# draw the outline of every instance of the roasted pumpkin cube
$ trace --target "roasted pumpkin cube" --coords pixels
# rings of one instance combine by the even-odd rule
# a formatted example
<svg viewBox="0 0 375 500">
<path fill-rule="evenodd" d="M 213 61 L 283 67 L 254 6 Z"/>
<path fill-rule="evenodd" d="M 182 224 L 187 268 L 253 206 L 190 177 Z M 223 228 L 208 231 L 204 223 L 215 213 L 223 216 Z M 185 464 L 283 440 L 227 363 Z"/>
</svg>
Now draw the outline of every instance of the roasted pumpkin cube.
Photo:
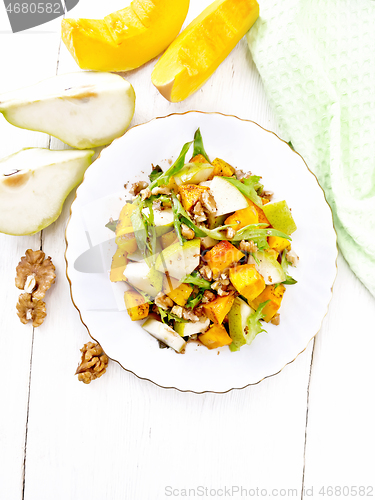
<svg viewBox="0 0 375 500">
<path fill-rule="evenodd" d="M 200 342 L 210 349 L 213 349 L 227 345 L 231 345 L 232 341 L 226 330 L 222 325 L 214 324 L 209 329 L 209 330 L 199 336 L 198 338 Z"/>
<path fill-rule="evenodd" d="M 196 155 L 190 159 L 189 163 L 211 163 L 201 154 L 197 154 L 199 155 Z"/>
<path fill-rule="evenodd" d="M 117 236 L 115 239 L 116 244 L 117 244 L 119 249 L 120 249 L 128 254 L 130 254 L 134 253 L 137 249 L 137 243 L 136 241 L 134 232 L 130 232 L 128 233 L 120 235 L 122 236 Z"/>
<path fill-rule="evenodd" d="M 257 224 L 259 220 L 258 213 L 254 207 L 255 206 L 250 206 L 246 208 L 239 210 L 235 212 L 225 220 L 225 225 L 233 224 L 232 228 L 236 231 L 248 225 L 253 224 Z"/>
<path fill-rule="evenodd" d="M 246 298 L 249 302 L 254 300 L 265 288 L 265 282 L 263 278 L 256 269 L 254 264 L 246 264 L 245 265 L 237 266 L 230 269 L 229 273 L 229 277 L 231 282 L 238 292 Z"/>
<path fill-rule="evenodd" d="M 126 308 L 130 317 L 132 321 L 135 321 L 143 319 L 147 317 L 149 313 L 149 305 L 141 294 L 134 290 L 129 290 L 124 293 L 124 299 Z"/>
<path fill-rule="evenodd" d="M 161 246 L 164 249 L 177 241 L 177 236 L 175 231 L 173 230 L 162 235 L 160 240 Z"/>
<path fill-rule="evenodd" d="M 213 273 L 213 277 L 216 278 L 223 272 L 233 264 L 237 262 L 242 259 L 245 255 L 233 245 L 228 241 L 222 240 L 217 244 L 208 252 L 205 254 L 205 258 L 209 266 Z"/>
<path fill-rule="evenodd" d="M 126 277 L 123 274 L 127 264 L 127 253 L 118 247 L 112 259 L 111 269 L 110 274 L 110 281 L 115 282 L 126 281 Z"/>
<path fill-rule="evenodd" d="M 270 247 L 278 252 L 282 252 L 285 249 L 289 249 L 291 245 L 290 241 L 285 238 L 274 236 L 269 236 L 268 239 L 268 244 Z"/>
<path fill-rule="evenodd" d="M 229 312 L 233 304 L 234 300 L 234 294 L 230 293 L 229 295 L 225 296 L 219 297 L 203 306 L 203 310 L 206 316 L 213 322 L 218 324 L 222 323 L 225 317 Z"/>
<path fill-rule="evenodd" d="M 182 307 L 186 305 L 188 299 L 193 291 L 193 288 L 188 284 L 179 282 L 178 280 L 166 275 L 163 278 L 163 292 L 169 297 L 177 304 Z"/>
<path fill-rule="evenodd" d="M 223 160 L 218 158 L 216 158 L 216 159 L 212 161 L 212 165 L 214 165 L 214 169 L 213 176 L 221 176 L 230 177 L 234 175 L 235 173 L 235 168 Z"/>
<path fill-rule="evenodd" d="M 257 212 L 258 214 L 258 223 L 264 223 L 268 225 L 266 226 L 261 226 L 264 227 L 268 227 L 271 225 L 268 220 L 264 213 L 264 211 L 253 202 L 249 199 L 247 199 L 249 204 L 249 206 L 253 206 Z"/>
<path fill-rule="evenodd" d="M 116 238 L 126 234 L 134 232 L 131 221 L 131 215 L 136 208 L 136 206 L 130 203 L 126 203 L 122 209 L 120 213 L 118 222 L 116 226 Z"/>
<path fill-rule="evenodd" d="M 281 284 L 277 286 L 275 285 L 267 285 L 263 292 L 251 302 L 249 304 L 252 308 L 256 310 L 262 302 L 270 301 L 265 306 L 263 310 L 264 317 L 264 321 L 269 322 L 276 314 L 280 307 L 281 303 L 285 290 L 285 286 Z"/>
<path fill-rule="evenodd" d="M 179 191 L 181 198 L 181 202 L 184 208 L 188 211 L 199 201 L 201 196 L 203 192 L 209 189 L 209 187 L 192 184 L 186 184 L 180 186 Z"/>
</svg>

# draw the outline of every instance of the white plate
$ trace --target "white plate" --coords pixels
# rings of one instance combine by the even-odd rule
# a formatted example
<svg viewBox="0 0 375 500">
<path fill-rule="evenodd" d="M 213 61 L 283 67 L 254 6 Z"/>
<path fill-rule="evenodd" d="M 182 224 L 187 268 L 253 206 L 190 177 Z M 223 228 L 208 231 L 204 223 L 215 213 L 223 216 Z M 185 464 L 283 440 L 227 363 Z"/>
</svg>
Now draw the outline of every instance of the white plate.
<svg viewBox="0 0 375 500">
<path fill-rule="evenodd" d="M 73 300 L 92 338 L 101 344 L 107 355 L 141 378 L 147 379 L 163 387 L 196 392 L 223 392 L 257 383 L 266 377 L 276 374 L 301 353 L 319 330 L 330 300 L 336 272 L 337 247 L 331 212 L 316 178 L 308 169 L 302 158 L 274 134 L 249 121 L 214 113 L 189 112 L 156 119 L 131 129 L 121 138 L 108 147 L 87 171 L 84 182 L 78 189 L 66 234 L 67 244 L 67 274 L 70 281 Z M 114 233 L 104 226 L 111 217 L 116 220 L 125 199 L 124 183 L 147 178 L 152 164 L 156 165 L 177 157 L 184 143 L 192 140 L 195 130 L 200 127 L 206 151 L 211 158 L 220 157 L 236 167 L 261 176 L 266 189 L 274 191 L 274 200 L 286 199 L 299 229 L 293 235 L 293 248 L 300 257 L 299 266 L 290 272 L 299 283 L 287 288 L 281 308 L 281 322 L 279 326 L 267 324 L 267 333 L 259 334 L 251 345 L 242 347 L 240 351 L 233 353 L 226 347 L 211 351 L 198 343 L 189 344 L 184 355 L 177 354 L 171 349 L 160 349 L 156 340 L 142 329 L 140 322 L 131 322 L 123 303 L 123 293 L 126 285 L 122 283 L 110 284 L 108 271 L 114 250 Z"/>
</svg>

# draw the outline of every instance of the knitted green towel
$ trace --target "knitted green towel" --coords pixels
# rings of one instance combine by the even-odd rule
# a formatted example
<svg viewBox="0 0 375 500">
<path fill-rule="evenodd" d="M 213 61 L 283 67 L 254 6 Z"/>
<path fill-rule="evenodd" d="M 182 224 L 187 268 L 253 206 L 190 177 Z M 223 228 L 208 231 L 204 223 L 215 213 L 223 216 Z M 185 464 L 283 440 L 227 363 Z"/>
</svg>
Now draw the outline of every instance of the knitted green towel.
<svg viewBox="0 0 375 500">
<path fill-rule="evenodd" d="M 276 114 L 283 138 L 290 141 L 316 175 L 332 208 L 340 249 L 354 272 L 375 297 L 375 0 L 260 0 L 260 17 L 247 35 L 248 42 L 253 58 L 262 78 L 270 101 Z"/>
</svg>

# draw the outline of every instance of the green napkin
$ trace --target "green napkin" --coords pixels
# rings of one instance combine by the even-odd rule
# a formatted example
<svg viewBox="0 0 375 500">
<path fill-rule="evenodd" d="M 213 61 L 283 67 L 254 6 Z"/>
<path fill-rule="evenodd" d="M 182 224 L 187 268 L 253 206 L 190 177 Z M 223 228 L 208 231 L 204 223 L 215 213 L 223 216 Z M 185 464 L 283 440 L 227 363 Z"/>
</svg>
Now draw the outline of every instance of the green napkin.
<svg viewBox="0 0 375 500">
<path fill-rule="evenodd" d="M 290 140 L 297 151 L 302 155 L 310 169 L 316 174 L 332 209 L 340 248 L 352 269 L 375 297 L 375 0 L 260 0 L 260 17 L 246 36 L 255 63 L 263 80 L 270 101 L 276 114 L 283 139 Z"/>
</svg>

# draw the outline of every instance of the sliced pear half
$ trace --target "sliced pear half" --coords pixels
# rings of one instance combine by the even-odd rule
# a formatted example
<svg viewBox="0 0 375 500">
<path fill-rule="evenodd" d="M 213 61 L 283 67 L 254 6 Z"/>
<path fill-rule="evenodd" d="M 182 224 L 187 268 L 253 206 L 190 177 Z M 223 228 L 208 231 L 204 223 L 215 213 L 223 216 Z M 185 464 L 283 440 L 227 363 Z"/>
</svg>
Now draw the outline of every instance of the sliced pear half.
<svg viewBox="0 0 375 500">
<path fill-rule="evenodd" d="M 77 151 L 69 150 L 55 151 L 39 148 L 31 148 L 22 150 L 0 161 L 0 232 L 13 235 L 20 235 L 33 234 L 48 226 L 57 219 L 61 212 L 64 201 L 71 190 L 81 182 L 85 171 L 91 162 L 94 151 L 90 150 L 84 151 Z"/>
<path fill-rule="evenodd" d="M 120 76 L 111 73 L 97 72 L 76 72 L 51 78 L 31 86 L 0 95 L 0 111 L 8 122 L 20 128 L 47 133 L 78 149 L 84 149 L 107 145 L 117 138 L 124 134 L 130 123 L 134 113 L 135 105 L 135 94 L 132 86 Z"/>
</svg>

